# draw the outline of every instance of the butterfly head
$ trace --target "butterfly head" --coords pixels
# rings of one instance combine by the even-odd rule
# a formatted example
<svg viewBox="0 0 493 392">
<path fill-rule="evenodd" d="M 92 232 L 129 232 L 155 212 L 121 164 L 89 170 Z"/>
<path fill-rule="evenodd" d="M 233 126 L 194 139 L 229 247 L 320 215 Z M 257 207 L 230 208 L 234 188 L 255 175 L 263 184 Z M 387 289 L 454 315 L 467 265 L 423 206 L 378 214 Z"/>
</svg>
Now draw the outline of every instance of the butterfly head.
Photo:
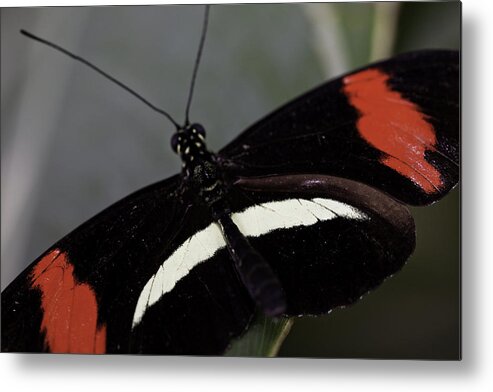
<svg viewBox="0 0 493 392">
<path fill-rule="evenodd" d="M 205 142 L 206 133 L 204 127 L 199 124 L 195 123 L 186 126 L 179 130 L 172 136 L 171 143 L 172 148 L 180 157 L 185 167 L 193 166 L 201 161 L 206 160 L 210 157 L 210 153 L 207 149 Z"/>
</svg>

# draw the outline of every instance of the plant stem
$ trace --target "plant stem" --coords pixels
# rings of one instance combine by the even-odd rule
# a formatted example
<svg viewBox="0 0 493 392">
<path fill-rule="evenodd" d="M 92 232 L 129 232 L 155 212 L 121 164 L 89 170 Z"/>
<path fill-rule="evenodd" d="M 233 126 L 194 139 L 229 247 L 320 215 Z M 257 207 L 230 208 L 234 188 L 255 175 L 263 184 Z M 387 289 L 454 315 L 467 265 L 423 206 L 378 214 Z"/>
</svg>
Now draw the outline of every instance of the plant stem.
<svg viewBox="0 0 493 392">
<path fill-rule="evenodd" d="M 395 40 L 400 4 L 397 2 L 378 2 L 374 4 L 375 12 L 372 35 L 371 42 L 370 61 L 375 61 L 391 56 Z"/>
</svg>

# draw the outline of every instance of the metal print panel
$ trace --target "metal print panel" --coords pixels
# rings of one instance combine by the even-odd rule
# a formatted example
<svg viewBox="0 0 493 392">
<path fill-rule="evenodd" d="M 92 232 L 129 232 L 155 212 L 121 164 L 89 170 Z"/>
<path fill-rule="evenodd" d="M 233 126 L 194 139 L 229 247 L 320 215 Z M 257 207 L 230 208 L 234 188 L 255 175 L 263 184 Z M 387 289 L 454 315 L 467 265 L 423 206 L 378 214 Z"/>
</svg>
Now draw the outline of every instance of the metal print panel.
<svg viewBox="0 0 493 392">
<path fill-rule="evenodd" d="M 334 357 L 460 359 L 459 235 L 460 115 L 460 3 L 345 3 L 323 4 L 50 8 L 14 8 L 2 10 L 2 185 L 2 351 L 58 353 Z"/>
</svg>

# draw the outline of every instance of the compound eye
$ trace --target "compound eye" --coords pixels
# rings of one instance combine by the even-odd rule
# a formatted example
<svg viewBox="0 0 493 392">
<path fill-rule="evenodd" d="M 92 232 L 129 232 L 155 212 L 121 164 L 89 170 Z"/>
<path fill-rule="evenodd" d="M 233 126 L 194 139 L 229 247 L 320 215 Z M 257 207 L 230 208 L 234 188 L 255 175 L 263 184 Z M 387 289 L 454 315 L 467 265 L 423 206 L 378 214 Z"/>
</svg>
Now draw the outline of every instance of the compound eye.
<svg viewBox="0 0 493 392">
<path fill-rule="evenodd" d="M 203 126 L 197 123 L 196 123 L 192 125 L 192 130 L 201 135 L 204 139 L 206 135 L 206 132 Z"/>
<path fill-rule="evenodd" d="M 178 133 L 174 133 L 171 139 L 171 146 L 173 150 L 175 153 L 178 152 L 178 149 L 181 139 L 180 135 Z"/>
</svg>

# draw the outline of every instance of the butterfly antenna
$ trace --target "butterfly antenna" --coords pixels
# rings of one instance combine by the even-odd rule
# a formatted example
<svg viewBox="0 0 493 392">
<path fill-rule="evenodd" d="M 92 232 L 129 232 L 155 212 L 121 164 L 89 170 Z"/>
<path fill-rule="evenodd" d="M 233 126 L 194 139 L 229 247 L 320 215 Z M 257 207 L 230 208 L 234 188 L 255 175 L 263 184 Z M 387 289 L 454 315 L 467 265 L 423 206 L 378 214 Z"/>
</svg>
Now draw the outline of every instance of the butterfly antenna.
<svg viewBox="0 0 493 392">
<path fill-rule="evenodd" d="M 44 44 L 67 55 L 68 56 L 84 64 L 119 86 L 137 98 L 149 107 L 155 111 L 165 116 L 168 120 L 172 122 L 174 126 L 179 130 L 180 126 L 168 113 L 154 105 L 142 96 L 123 83 L 113 77 L 93 64 L 81 57 L 51 42 L 39 37 L 32 34 L 24 30 L 19 31 L 24 35 L 34 40 Z"/>
<path fill-rule="evenodd" d="M 195 83 L 197 73 L 205 41 L 207 31 L 210 5 L 206 5 L 205 8 L 201 37 L 197 54 L 193 71 L 186 109 L 185 118 L 185 125 L 189 125 L 189 114 Z"/>
</svg>

